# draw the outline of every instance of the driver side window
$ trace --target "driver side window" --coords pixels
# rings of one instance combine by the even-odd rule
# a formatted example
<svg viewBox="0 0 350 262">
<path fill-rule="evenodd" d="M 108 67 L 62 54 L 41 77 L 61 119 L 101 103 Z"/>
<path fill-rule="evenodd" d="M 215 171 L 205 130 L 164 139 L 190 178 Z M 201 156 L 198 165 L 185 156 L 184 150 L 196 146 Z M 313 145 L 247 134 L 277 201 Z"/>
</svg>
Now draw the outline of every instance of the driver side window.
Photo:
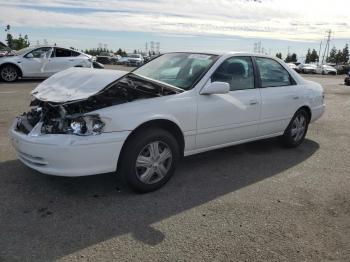
<svg viewBox="0 0 350 262">
<path fill-rule="evenodd" d="M 248 89 L 252 89 L 255 87 L 254 82 L 254 73 L 252 61 L 250 57 L 231 57 L 223 62 L 217 69 L 212 76 L 211 79 L 212 82 L 217 81 L 229 83 L 231 91 Z"/>
<path fill-rule="evenodd" d="M 49 47 L 42 47 L 44 48 L 39 48 L 32 51 L 31 53 L 33 56 L 33 58 L 44 58 L 50 49 Z"/>
</svg>

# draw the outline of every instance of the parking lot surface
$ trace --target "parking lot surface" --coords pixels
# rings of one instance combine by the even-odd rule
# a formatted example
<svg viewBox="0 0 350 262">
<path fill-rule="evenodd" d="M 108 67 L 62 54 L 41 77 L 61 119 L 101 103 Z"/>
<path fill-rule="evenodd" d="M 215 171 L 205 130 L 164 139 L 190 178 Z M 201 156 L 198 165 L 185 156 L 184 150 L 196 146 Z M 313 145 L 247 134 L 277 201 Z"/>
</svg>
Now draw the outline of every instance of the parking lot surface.
<svg viewBox="0 0 350 262">
<path fill-rule="evenodd" d="M 310 126 L 306 141 L 299 148 L 289 149 L 282 148 L 276 139 L 267 140 L 226 148 L 185 158 L 169 183 L 158 191 L 142 195 L 121 188 L 115 175 L 109 174 L 77 178 L 66 178 L 43 175 L 26 167 L 18 161 L 7 137 L 7 131 L 15 117 L 29 108 L 30 92 L 40 81 L 26 80 L 12 84 L 0 83 L 0 261 L 227 261 L 350 261 L 350 87 L 344 86 L 342 76 L 330 76 L 306 75 L 307 79 L 319 82 L 324 86 L 327 106 L 325 115 L 318 121 Z"/>
</svg>

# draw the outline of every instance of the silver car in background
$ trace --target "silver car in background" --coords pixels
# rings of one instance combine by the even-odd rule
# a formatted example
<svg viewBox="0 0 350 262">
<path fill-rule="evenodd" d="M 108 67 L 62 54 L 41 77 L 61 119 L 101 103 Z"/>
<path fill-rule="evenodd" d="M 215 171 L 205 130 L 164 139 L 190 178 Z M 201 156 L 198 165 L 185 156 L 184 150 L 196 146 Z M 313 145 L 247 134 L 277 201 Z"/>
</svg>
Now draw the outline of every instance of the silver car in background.
<svg viewBox="0 0 350 262">
<path fill-rule="evenodd" d="M 317 74 L 330 75 L 328 74 L 333 75 L 337 75 L 337 69 L 329 65 L 319 65 L 318 67 L 317 65 L 316 72 Z"/>
</svg>

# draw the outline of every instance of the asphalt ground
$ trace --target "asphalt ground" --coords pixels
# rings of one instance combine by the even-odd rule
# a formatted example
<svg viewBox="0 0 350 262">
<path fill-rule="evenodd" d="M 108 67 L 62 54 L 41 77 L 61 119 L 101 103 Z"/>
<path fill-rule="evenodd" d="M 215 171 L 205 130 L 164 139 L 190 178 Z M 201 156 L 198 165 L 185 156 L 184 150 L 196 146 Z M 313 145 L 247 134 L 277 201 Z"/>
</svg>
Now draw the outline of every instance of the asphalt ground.
<svg viewBox="0 0 350 262">
<path fill-rule="evenodd" d="M 320 83 L 325 87 L 326 112 L 322 118 L 310 126 L 305 142 L 299 148 L 287 149 L 281 147 L 276 138 L 222 149 L 185 158 L 168 184 L 156 192 L 141 195 L 121 188 L 114 174 L 99 175 L 79 178 L 67 178 L 44 175 L 30 169 L 18 161 L 8 139 L 7 131 L 16 116 L 29 109 L 30 91 L 41 81 L 25 80 L 12 84 L 0 83 L 0 261 L 227 261 L 350 261 L 350 87 L 344 86 L 342 76 L 305 75 L 306 78 Z"/>
</svg>

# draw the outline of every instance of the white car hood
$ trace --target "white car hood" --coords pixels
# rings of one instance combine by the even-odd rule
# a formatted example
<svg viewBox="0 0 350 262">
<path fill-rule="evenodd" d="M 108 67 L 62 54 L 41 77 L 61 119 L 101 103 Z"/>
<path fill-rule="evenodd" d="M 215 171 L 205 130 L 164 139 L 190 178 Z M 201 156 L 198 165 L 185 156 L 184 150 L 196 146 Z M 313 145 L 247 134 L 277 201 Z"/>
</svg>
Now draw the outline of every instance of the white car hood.
<svg viewBox="0 0 350 262">
<path fill-rule="evenodd" d="M 99 92 L 109 84 L 127 74 L 128 72 L 123 71 L 99 69 L 73 67 L 55 74 L 38 85 L 31 93 L 34 97 L 42 101 L 47 101 L 60 103 L 61 102 L 66 102 L 85 99 Z"/>
</svg>

